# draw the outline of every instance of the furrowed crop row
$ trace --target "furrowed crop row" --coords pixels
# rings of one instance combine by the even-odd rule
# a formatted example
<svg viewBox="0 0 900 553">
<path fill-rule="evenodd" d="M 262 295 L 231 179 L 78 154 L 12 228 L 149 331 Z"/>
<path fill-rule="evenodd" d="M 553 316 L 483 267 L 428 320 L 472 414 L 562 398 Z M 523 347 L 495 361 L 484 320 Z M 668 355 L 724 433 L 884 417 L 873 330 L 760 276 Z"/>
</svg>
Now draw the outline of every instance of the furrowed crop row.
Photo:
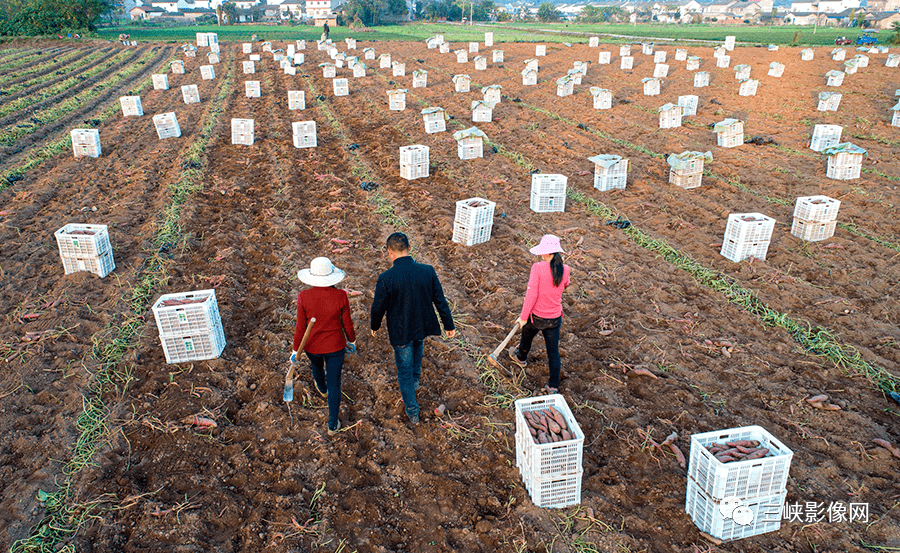
<svg viewBox="0 0 900 553">
<path fill-rule="evenodd" d="M 10 70 L 15 69 L 21 66 L 35 61 L 44 57 L 45 53 L 41 51 L 15 59 L 1 65 L 0 66 L 0 72 L 4 72 Z"/>
<path fill-rule="evenodd" d="M 63 92 L 71 93 L 79 83 L 84 83 L 83 88 L 91 84 L 84 81 L 122 62 L 124 58 L 128 56 L 130 52 L 124 51 L 114 57 L 92 68 L 77 75 L 72 76 L 49 87 L 37 89 L 33 95 L 24 96 L 0 106 L 0 117 L 4 117 L 10 114 L 15 113 Z M 84 63 L 89 63 L 103 54 L 98 53 Z"/>
<path fill-rule="evenodd" d="M 141 58 L 102 82 L 94 85 L 90 90 L 82 93 L 80 98 L 76 96 L 50 107 L 34 113 L 31 121 L 8 126 L 0 131 L 0 145 L 11 146 L 19 139 L 34 132 L 46 124 L 51 123 L 74 111 L 113 86 L 143 69 L 144 67 L 155 54 L 153 51 L 148 51 Z"/>
<path fill-rule="evenodd" d="M 0 95 L 5 96 L 12 96 L 20 93 L 30 88 L 63 76 L 78 70 L 105 56 L 106 52 L 98 50 L 90 53 L 83 57 L 68 64 L 55 71 L 48 72 L 17 84 L 11 85 L 0 91 Z"/>
<path fill-rule="evenodd" d="M 66 132 L 62 137 L 37 150 L 29 152 L 23 162 L 0 173 L 0 192 L 15 182 L 24 178 L 25 174 L 53 157 L 71 148 L 72 144 L 70 135 Z M 108 107 L 94 119 L 98 125 L 121 111 L 120 105 L 116 101 Z M 138 94 L 152 85 L 152 78 L 147 78 L 144 82 L 132 89 L 133 94 Z M 170 55 L 166 61 L 162 62 L 161 67 L 167 67 L 169 62 L 174 56 Z"/>
<path fill-rule="evenodd" d="M 103 394 L 114 390 L 117 382 L 127 384 L 128 380 L 115 370 L 146 321 L 144 316 L 156 287 L 168 279 L 166 267 L 168 261 L 157 250 L 145 262 L 139 282 L 133 289 L 129 304 L 132 310 L 119 325 L 116 337 L 107 343 L 102 343 L 102 338 L 95 336 L 93 354 L 100 366 L 83 401 L 83 410 L 76 421 L 79 434 L 71 458 L 64 467 L 65 478 L 56 491 L 38 496 L 44 505 L 47 515 L 33 528 L 30 536 L 13 544 L 10 553 L 49 553 L 57 551 L 61 542 L 74 535 L 91 520 L 101 518 L 95 511 L 105 501 L 99 500 L 88 503 L 76 503 L 73 492 L 73 476 L 84 468 L 95 464 L 93 458 L 104 436 L 108 432 L 107 421 L 110 412 L 103 400 Z M 179 232 L 180 207 L 190 195 L 201 188 L 205 165 L 203 154 L 219 115 L 222 111 L 222 103 L 233 85 L 233 71 L 229 70 L 216 96 L 207 109 L 202 129 L 193 143 L 187 148 L 182 165 L 201 168 L 183 170 L 176 183 L 169 185 L 173 193 L 171 206 L 165 211 L 154 244 L 173 239 L 171 232 Z"/>
<path fill-rule="evenodd" d="M 7 83 L 11 81 L 22 80 L 37 73 L 48 72 L 54 68 L 65 64 L 74 58 L 86 55 L 88 50 L 78 49 L 80 50 L 72 50 L 62 55 L 50 59 L 42 63 L 30 67 L 13 75 L 0 77 L 0 85 Z M 4 88 L 0 94 L 9 94 Z"/>
</svg>

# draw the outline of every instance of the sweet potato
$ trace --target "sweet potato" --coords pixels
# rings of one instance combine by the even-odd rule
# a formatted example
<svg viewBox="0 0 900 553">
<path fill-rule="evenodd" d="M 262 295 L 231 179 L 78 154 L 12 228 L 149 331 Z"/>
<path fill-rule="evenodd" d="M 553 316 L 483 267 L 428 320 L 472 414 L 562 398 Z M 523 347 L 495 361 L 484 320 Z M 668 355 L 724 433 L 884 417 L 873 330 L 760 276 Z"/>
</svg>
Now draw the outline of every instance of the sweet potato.
<svg viewBox="0 0 900 553">
<path fill-rule="evenodd" d="M 725 463 L 737 460 L 735 458 L 728 455 L 725 455 L 720 457 L 718 456 L 716 457 L 720 462 Z"/>
<path fill-rule="evenodd" d="M 900 449 L 896 448 L 889 442 L 885 440 L 881 439 L 873 439 L 872 442 L 888 450 L 894 457 L 900 458 Z"/>
<path fill-rule="evenodd" d="M 806 399 L 807 403 L 813 404 L 826 401 L 829 399 L 829 396 L 824 394 L 820 394 Z"/>
<path fill-rule="evenodd" d="M 729 447 L 735 447 L 739 446 L 746 447 L 755 447 L 759 446 L 759 442 L 754 440 L 738 440 L 736 441 L 728 442 L 725 444 Z"/>
<path fill-rule="evenodd" d="M 664 442 L 670 449 L 675 455 L 680 467 L 684 470 L 686 467 L 686 460 L 683 454 L 677 446 L 673 442 L 669 441 L 668 442 Z"/>
<path fill-rule="evenodd" d="M 574 439 L 574 436 L 566 429 L 562 429 L 561 432 L 561 436 L 565 442 L 566 441 L 569 440 Z"/>
<path fill-rule="evenodd" d="M 562 428 L 568 428 L 565 418 L 562 413 L 555 409 L 553 411 L 554 418 L 557 423 Z"/>
<path fill-rule="evenodd" d="M 552 419 L 548 421 L 548 428 L 551 432 L 555 434 L 559 434 L 561 430 L 560 426 L 556 421 Z"/>
<path fill-rule="evenodd" d="M 533 436 L 531 437 L 536 437 L 537 435 L 537 431 L 531 426 L 527 426 L 528 429 L 530 434 Z"/>
<path fill-rule="evenodd" d="M 756 451 L 746 456 L 743 460 L 748 460 L 761 458 L 765 457 L 769 453 L 769 449 L 765 448 L 761 448 Z"/>
</svg>

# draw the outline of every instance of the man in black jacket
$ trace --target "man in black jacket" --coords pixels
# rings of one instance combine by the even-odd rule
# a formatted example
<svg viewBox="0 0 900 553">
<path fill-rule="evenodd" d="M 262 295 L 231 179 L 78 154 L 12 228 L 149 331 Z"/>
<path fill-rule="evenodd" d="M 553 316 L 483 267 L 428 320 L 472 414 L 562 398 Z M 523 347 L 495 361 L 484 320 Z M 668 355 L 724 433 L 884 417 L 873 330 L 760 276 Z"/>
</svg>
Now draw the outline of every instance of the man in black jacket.
<svg viewBox="0 0 900 553">
<path fill-rule="evenodd" d="M 419 386 L 423 353 L 423 341 L 426 336 L 441 334 L 441 327 L 435 314 L 436 308 L 448 337 L 455 338 L 455 328 L 450 309 L 433 266 L 415 262 L 409 255 L 410 249 L 409 240 L 405 234 L 397 232 L 390 235 L 387 240 L 387 253 L 393 264 L 392 268 L 379 275 L 371 310 L 371 333 L 374 338 L 386 314 L 389 340 L 394 350 L 399 386 L 409 419 L 414 424 L 418 424 L 420 410 L 415 393 Z"/>
</svg>

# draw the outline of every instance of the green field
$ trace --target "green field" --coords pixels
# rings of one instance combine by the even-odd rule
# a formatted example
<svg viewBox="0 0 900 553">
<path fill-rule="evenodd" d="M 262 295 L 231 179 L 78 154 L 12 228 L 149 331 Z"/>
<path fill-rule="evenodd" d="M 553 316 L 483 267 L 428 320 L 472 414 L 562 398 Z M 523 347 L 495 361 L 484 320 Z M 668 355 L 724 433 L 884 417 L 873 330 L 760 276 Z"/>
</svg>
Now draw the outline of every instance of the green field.
<svg viewBox="0 0 900 553">
<path fill-rule="evenodd" d="M 846 35 L 855 38 L 855 29 L 819 27 L 816 31 L 810 26 L 722 26 L 700 25 L 601 25 L 526 23 L 465 26 L 442 23 L 414 23 L 416 24 L 380 26 L 371 31 L 352 30 L 345 27 L 333 27 L 330 37 L 337 42 L 349 36 L 366 41 L 423 41 L 434 34 L 443 34 L 446 40 L 453 42 L 483 41 L 485 31 L 494 31 L 494 42 L 587 42 L 589 35 L 600 35 L 603 42 L 625 42 L 647 38 L 653 40 L 669 39 L 723 41 L 726 35 L 735 35 L 738 42 L 787 45 L 795 42 L 799 45 L 832 45 L 836 37 Z M 287 41 L 300 39 L 311 40 L 319 38 L 321 29 L 310 26 L 284 26 L 254 25 L 210 26 L 159 27 L 126 26 L 101 29 L 98 33 L 101 37 L 115 40 L 119 33 L 129 33 L 134 40 L 155 41 L 194 42 L 197 32 L 217 32 L 221 41 L 249 41 L 254 33 L 261 40 Z M 885 44 L 891 35 L 890 31 L 882 31 L 878 34 L 879 44 Z"/>
</svg>

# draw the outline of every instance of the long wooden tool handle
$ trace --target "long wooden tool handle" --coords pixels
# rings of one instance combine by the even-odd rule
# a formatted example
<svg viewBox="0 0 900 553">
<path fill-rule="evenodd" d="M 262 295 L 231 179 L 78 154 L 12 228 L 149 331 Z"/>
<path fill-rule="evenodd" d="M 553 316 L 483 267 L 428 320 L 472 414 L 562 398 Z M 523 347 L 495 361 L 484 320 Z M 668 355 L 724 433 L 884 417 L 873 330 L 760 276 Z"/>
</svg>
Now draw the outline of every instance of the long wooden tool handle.
<svg viewBox="0 0 900 553">
<path fill-rule="evenodd" d="M 518 330 L 520 328 L 520 324 L 517 320 L 514 327 L 508 334 L 501 344 L 497 347 L 491 355 L 492 357 L 497 358 L 497 357 L 507 345 L 512 338 Z"/>
<path fill-rule="evenodd" d="M 302 355 L 306 343 L 308 339 L 311 332 L 313 326 L 316 321 L 316 318 L 311 318 L 308 323 L 305 332 L 298 350 L 297 351 L 298 355 Z M 286 380 L 292 380 L 296 363 L 291 363 L 291 366 L 287 375 Z"/>
</svg>

